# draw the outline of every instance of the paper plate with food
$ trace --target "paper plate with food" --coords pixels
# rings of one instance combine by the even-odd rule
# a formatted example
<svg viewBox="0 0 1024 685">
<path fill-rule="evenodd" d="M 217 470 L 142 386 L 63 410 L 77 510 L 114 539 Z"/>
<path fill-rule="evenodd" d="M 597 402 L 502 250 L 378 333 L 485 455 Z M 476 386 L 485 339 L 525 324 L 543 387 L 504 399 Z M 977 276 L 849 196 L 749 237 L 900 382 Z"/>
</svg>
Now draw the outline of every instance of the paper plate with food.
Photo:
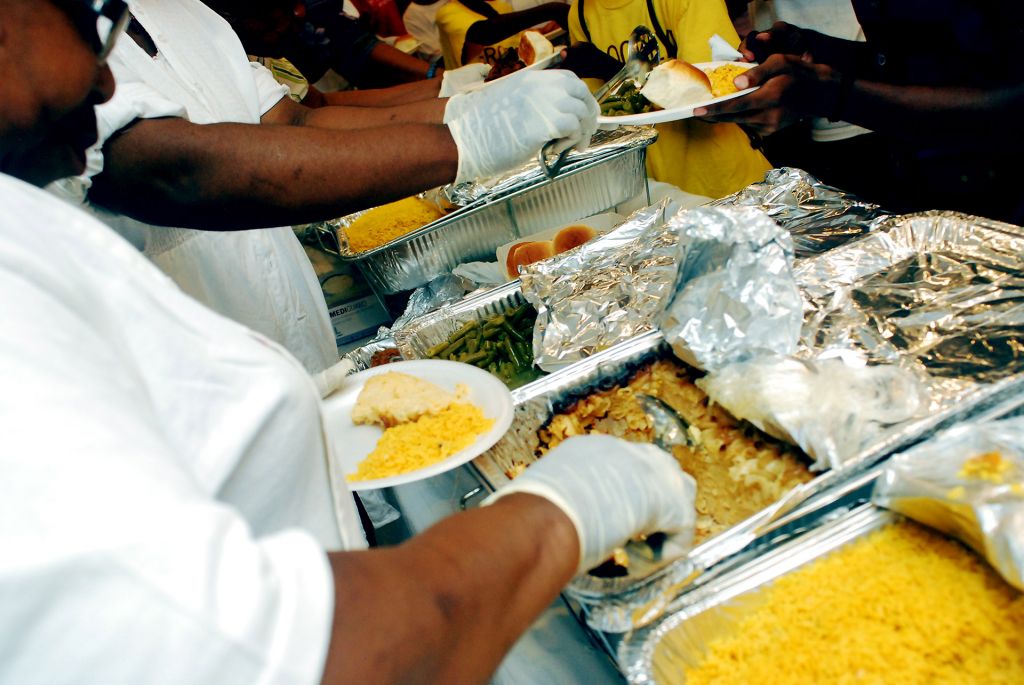
<svg viewBox="0 0 1024 685">
<path fill-rule="evenodd" d="M 528 30 L 521 33 L 519 47 L 505 49 L 496 60 L 480 87 L 499 80 L 519 71 L 528 70 L 542 70 L 552 65 L 559 55 L 551 41 L 538 31 Z"/>
<path fill-rule="evenodd" d="M 519 277 L 519 267 L 556 256 L 581 245 L 621 224 L 626 218 L 616 213 L 610 212 L 589 217 L 548 230 L 529 235 L 501 246 L 496 251 L 497 261 L 507 279 L 513 280 Z"/>
<path fill-rule="evenodd" d="M 514 416 L 510 392 L 498 378 L 470 364 L 435 360 L 398 362 L 364 371 L 348 378 L 340 391 L 325 399 L 324 408 L 327 431 L 335 456 L 350 489 L 355 491 L 398 486 L 440 474 L 462 465 L 493 446 L 508 429 Z"/>
<path fill-rule="evenodd" d="M 643 125 L 669 122 L 693 117 L 694 109 L 739 97 L 754 91 L 757 87 L 738 90 L 733 82 L 736 76 L 757 65 L 751 63 L 720 61 L 692 64 L 679 60 L 669 60 L 653 68 L 641 90 L 631 83 L 627 83 L 601 103 L 602 115 L 597 119 L 600 125 Z"/>
</svg>

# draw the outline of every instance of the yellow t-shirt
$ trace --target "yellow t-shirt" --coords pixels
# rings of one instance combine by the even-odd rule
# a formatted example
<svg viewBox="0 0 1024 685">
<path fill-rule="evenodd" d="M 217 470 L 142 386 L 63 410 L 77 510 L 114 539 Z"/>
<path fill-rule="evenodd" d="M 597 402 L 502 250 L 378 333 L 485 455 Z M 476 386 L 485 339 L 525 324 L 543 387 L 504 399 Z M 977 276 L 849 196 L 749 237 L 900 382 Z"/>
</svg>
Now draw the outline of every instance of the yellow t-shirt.
<svg viewBox="0 0 1024 685">
<path fill-rule="evenodd" d="M 761 180 L 770 165 L 761 153 L 753 149 L 745 132 L 734 124 L 710 124 L 690 119 L 658 125 L 659 140 L 648 152 L 648 174 L 657 180 L 673 184 L 688 192 L 718 198 Z M 711 61 L 709 38 L 716 33 L 734 45 L 739 45 L 739 39 L 730 20 L 723 0 L 654 0 L 654 7 L 663 30 L 672 34 L 679 48 L 678 58 L 692 63 Z M 654 23 L 649 19 L 646 0 L 583 0 L 585 18 L 593 44 L 624 62 L 629 35 L 636 26 L 645 25 L 654 30 Z M 569 16 L 571 43 L 588 40 L 579 20 L 577 4 L 580 0 L 574 0 Z M 666 47 L 661 43 L 662 59 L 667 57 Z"/>
<path fill-rule="evenodd" d="M 450 70 L 462 66 L 462 55 L 467 33 L 472 25 L 488 18 L 469 9 L 456 0 L 448 3 L 438 11 L 436 18 L 442 52 L 446 69 Z M 498 55 L 498 48 L 519 47 L 519 36 L 515 35 L 485 50 L 482 61 L 493 64 Z M 488 2 L 499 14 L 507 14 L 513 12 L 512 6 L 500 0 Z"/>
</svg>

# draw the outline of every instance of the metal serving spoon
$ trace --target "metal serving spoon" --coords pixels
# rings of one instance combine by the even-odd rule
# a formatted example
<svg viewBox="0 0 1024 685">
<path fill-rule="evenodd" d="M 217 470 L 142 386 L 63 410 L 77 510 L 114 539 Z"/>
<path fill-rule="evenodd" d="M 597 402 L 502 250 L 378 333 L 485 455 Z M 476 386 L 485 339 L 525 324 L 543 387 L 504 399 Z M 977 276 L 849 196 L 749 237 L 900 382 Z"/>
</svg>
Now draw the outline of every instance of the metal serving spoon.
<svg viewBox="0 0 1024 685">
<path fill-rule="evenodd" d="M 645 394 L 635 394 L 642 410 L 652 422 L 654 435 L 653 442 L 659 447 L 671 453 L 672 447 L 679 446 L 699 447 L 700 446 L 689 424 L 669 405 L 658 397 Z"/>
</svg>

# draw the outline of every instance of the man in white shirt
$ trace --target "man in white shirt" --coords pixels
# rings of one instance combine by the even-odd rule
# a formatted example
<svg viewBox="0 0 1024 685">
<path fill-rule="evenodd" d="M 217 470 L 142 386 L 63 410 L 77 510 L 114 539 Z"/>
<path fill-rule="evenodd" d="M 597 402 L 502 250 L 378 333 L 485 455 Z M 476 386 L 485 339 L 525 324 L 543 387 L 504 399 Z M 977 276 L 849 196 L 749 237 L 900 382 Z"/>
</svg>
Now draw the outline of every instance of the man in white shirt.
<svg viewBox="0 0 1024 685">
<path fill-rule="evenodd" d="M 109 227 L 32 186 L 84 170 L 86 150 L 96 139 L 93 105 L 109 99 L 114 86 L 97 30 L 97 13 L 116 20 L 125 6 L 118 0 L 7 0 L 0 16 L 0 67 L 24 77 L 0 81 L 0 320 L 0 481 L 6 485 L 0 511 L 0 682 L 20 685 L 301 684 L 361 682 L 483 682 L 510 646 L 574 573 L 590 567 L 635 533 L 693 526 L 693 484 L 666 453 L 600 437 L 568 441 L 491 499 L 491 506 L 450 518 L 402 547 L 365 552 L 345 483 L 329 471 L 317 389 L 299 363 L 279 345 L 195 303 Z"/>
<path fill-rule="evenodd" d="M 198 0 L 133 0 L 129 40 L 120 41 L 109 62 L 121 87 L 111 102 L 99 108 L 100 144 L 90 152 L 88 174 L 74 183 L 61 184 L 65 193 L 101 209 L 100 216 L 140 247 L 187 292 L 217 311 L 281 342 L 314 373 L 335 362 L 334 338 L 315 276 L 290 229 L 240 230 L 292 225 L 335 217 L 452 181 L 495 173 L 531 158 L 548 139 L 562 139 L 566 146 L 585 145 L 596 126 L 596 105 L 581 82 L 563 72 L 540 73 L 451 100 L 425 100 L 392 107 L 328 107 L 312 110 L 293 102 L 265 68 L 251 64 L 230 25 Z"/>
</svg>

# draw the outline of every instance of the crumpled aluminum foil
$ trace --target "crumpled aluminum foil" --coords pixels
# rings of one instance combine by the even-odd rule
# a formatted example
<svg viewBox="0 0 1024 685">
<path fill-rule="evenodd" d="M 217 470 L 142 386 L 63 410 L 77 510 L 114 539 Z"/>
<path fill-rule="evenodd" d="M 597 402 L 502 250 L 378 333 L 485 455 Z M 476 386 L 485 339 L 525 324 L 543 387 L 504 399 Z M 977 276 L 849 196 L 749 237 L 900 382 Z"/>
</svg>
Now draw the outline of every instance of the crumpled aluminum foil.
<svg viewBox="0 0 1024 685">
<path fill-rule="evenodd" d="M 678 235 L 666 225 L 667 201 L 636 212 L 618 228 L 582 246 L 550 259 L 525 267 L 520 275 L 524 297 L 539 311 L 533 341 L 536 364 L 545 371 L 552 372 L 609 347 L 652 329 L 654 319 L 663 307 L 676 279 L 677 265 Z"/>
<path fill-rule="evenodd" d="M 761 209 L 792 235 L 797 259 L 819 254 L 873 231 L 888 214 L 876 205 L 861 201 L 854 195 L 822 183 L 815 177 L 800 169 L 784 167 L 768 171 L 763 182 L 753 184 L 734 194 L 713 202 L 711 206 L 728 207 L 755 207 Z"/>
<path fill-rule="evenodd" d="M 449 203 L 458 207 L 465 207 L 492 200 L 546 179 L 537 160 L 532 160 L 520 167 L 491 178 L 463 184 L 442 187 L 442 194 Z M 587 150 L 570 152 L 560 173 L 564 173 L 607 156 L 626 150 L 649 146 L 657 139 L 657 130 L 652 126 L 623 126 L 612 130 L 596 132 Z"/>
<path fill-rule="evenodd" d="M 838 467 L 862 452 L 864 447 L 929 416 L 953 415 L 967 399 L 1013 385 L 1024 375 L 1024 229 L 949 212 L 931 212 L 892 218 L 872 235 L 796 265 L 794 272 L 805 301 L 804 324 L 797 357 L 813 367 L 831 356 L 854 362 L 846 380 L 831 383 L 842 390 L 829 400 L 819 391 L 803 387 L 802 393 L 819 399 L 795 419 L 787 414 L 785 398 L 776 397 L 771 386 L 782 387 L 772 368 L 742 369 L 736 372 L 749 380 L 763 376 L 764 397 L 756 411 L 748 408 L 755 403 L 745 397 L 734 412 L 737 416 L 780 427 L 822 466 Z M 884 376 L 871 377 L 856 373 L 856 366 L 890 367 Z M 864 395 L 860 401 L 873 403 L 871 413 L 854 405 L 855 397 Z M 820 386 L 821 379 L 809 374 L 803 386 Z M 743 389 L 752 393 L 759 385 L 749 382 Z M 835 402 L 840 409 L 827 410 Z"/>
<path fill-rule="evenodd" d="M 679 267 L 675 289 L 657 323 L 676 355 L 691 366 L 710 371 L 766 353 L 785 355 L 795 352 L 800 336 L 803 304 L 792 273 L 793 245 L 790 236 L 763 212 L 754 208 L 706 207 L 680 212 L 667 223 L 679 237 Z"/>
<path fill-rule="evenodd" d="M 962 425 L 942 433 L 931 440 L 893 458 L 877 482 L 873 497 L 875 503 L 958 538 L 979 552 L 1012 586 L 1024 591 L 1024 417 Z M 998 456 L 987 463 L 982 455 L 995 452 Z"/>
</svg>

